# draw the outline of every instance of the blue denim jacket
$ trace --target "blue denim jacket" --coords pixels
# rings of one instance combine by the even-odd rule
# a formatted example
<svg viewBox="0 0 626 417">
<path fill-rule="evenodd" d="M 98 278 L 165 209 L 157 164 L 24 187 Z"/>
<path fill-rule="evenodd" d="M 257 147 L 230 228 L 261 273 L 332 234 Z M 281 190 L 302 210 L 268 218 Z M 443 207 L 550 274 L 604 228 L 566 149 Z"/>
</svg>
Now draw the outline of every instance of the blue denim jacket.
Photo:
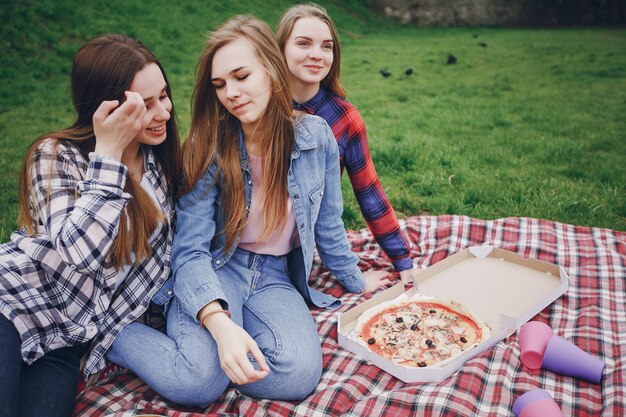
<svg viewBox="0 0 626 417">
<path fill-rule="evenodd" d="M 361 292 L 365 287 L 365 282 L 358 266 L 358 257 L 351 251 L 341 217 L 343 208 L 340 180 L 338 148 L 331 130 L 324 120 L 316 116 L 305 115 L 297 118 L 295 124 L 296 142 L 291 154 L 291 163 L 288 175 L 288 190 L 292 203 L 301 244 L 300 249 L 291 252 L 288 262 L 292 282 L 306 300 L 319 307 L 336 307 L 341 303 L 335 298 L 309 287 L 307 283 L 311 271 L 315 245 L 323 262 L 349 292 Z M 214 160 L 192 191 L 179 199 L 176 209 L 177 223 L 172 252 L 173 288 L 183 307 L 190 316 L 195 318 L 200 309 L 214 300 L 222 300 L 228 303 L 214 271 L 228 263 L 237 242 L 230 251 L 225 246 L 224 226 L 225 222 L 217 164 Z M 253 182 L 242 135 L 240 133 L 241 166 L 244 177 L 246 206 L 250 207 Z M 159 293 L 161 298 L 165 297 L 166 288 Z"/>
</svg>

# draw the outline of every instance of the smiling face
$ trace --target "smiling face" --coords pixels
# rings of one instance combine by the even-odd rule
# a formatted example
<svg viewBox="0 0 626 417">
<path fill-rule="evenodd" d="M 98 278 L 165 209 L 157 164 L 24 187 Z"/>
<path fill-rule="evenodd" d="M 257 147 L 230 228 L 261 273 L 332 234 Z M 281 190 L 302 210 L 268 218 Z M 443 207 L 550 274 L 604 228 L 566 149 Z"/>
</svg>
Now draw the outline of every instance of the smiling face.
<svg viewBox="0 0 626 417">
<path fill-rule="evenodd" d="M 129 90 L 140 94 L 144 101 L 147 111 L 142 124 L 146 127 L 141 130 L 134 140 L 140 144 L 152 145 L 155 146 L 160 144 L 166 139 L 167 133 L 166 125 L 170 117 L 170 113 L 172 109 L 172 103 L 166 91 L 166 83 L 162 73 L 158 65 L 153 63 L 147 65 L 135 75 Z"/>
<path fill-rule="evenodd" d="M 313 87 L 317 90 L 321 81 L 328 75 L 333 63 L 333 53 L 334 43 L 330 29 L 326 23 L 315 17 L 304 17 L 296 21 L 284 47 L 284 53 L 290 74 L 289 73 L 290 83 L 294 89 L 309 88 Z"/>
<path fill-rule="evenodd" d="M 245 134 L 254 130 L 266 111 L 272 91 L 269 77 L 257 55 L 253 44 L 247 38 L 240 37 L 225 45 L 216 51 L 211 66 L 211 81 L 220 102 L 228 111 L 240 121 Z"/>
</svg>

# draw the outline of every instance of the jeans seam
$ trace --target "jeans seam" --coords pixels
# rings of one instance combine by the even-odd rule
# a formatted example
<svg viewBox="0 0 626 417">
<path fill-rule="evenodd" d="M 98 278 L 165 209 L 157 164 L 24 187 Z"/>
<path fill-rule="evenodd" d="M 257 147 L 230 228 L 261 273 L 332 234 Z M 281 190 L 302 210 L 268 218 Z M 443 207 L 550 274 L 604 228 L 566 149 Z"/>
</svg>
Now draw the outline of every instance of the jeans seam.
<svg viewBox="0 0 626 417">
<path fill-rule="evenodd" d="M 185 320 L 185 316 L 189 317 L 187 314 L 183 309 L 182 305 L 179 301 L 176 306 L 177 322 L 178 320 L 179 326 L 178 324 L 180 334 L 179 335 L 176 339 L 178 340 L 181 336 L 186 337 L 190 334 L 187 331 L 187 321 Z"/>
<path fill-rule="evenodd" d="M 267 357 L 266 360 L 272 361 L 282 352 L 283 346 L 283 342 L 277 329 L 264 317 L 255 308 L 248 305 L 244 305 L 244 309 L 245 307 L 269 328 L 275 340 L 276 348 L 272 353 L 271 357 Z"/>
</svg>

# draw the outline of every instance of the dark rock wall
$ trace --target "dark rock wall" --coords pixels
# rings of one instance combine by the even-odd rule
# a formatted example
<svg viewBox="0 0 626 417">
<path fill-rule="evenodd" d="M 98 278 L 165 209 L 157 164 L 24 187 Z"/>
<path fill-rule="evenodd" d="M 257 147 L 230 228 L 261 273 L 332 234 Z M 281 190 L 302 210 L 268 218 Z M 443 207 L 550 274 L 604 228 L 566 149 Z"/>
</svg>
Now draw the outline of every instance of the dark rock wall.
<svg viewBox="0 0 626 417">
<path fill-rule="evenodd" d="M 376 10 L 403 23 L 424 26 L 484 26 L 488 25 L 509 26 L 562 26 L 585 25 L 622 25 L 626 23 L 626 0 L 368 0 L 369 5 Z"/>
</svg>

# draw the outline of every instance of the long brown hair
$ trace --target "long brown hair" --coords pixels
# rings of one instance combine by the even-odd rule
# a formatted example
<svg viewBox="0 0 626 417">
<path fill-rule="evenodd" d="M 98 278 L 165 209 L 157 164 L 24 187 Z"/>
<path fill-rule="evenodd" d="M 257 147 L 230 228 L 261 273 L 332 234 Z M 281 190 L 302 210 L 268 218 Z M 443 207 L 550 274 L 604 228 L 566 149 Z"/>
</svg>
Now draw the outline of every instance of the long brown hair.
<svg viewBox="0 0 626 417">
<path fill-rule="evenodd" d="M 160 69 L 167 84 L 166 91 L 171 100 L 171 90 L 164 70 L 159 60 L 139 41 L 121 34 L 108 34 L 96 37 L 85 44 L 79 49 L 74 57 L 71 78 L 72 101 L 76 112 L 76 120 L 70 127 L 43 135 L 34 141 L 27 151 L 22 167 L 19 182 L 19 209 L 17 222 L 30 236 L 36 233 L 38 224 L 44 222 L 29 201 L 34 192 L 32 188 L 34 184 L 31 174 L 34 154 L 44 140 L 53 139 L 55 148 L 61 142 L 77 147 L 81 154 L 87 159 L 88 153 L 94 150 L 96 139 L 94 133 L 92 118 L 94 113 L 101 103 L 106 100 L 116 100 L 123 101 L 125 91 L 129 89 L 135 75 L 149 64 L 155 63 Z M 167 218 L 138 183 L 129 176 L 126 181 L 124 190 L 132 195 L 120 217 L 119 230 L 109 255 L 116 267 L 131 263 L 131 253 L 135 252 L 136 264 L 152 252 L 147 241 L 159 223 L 167 223 Z M 167 123 L 167 136 L 164 142 L 152 148 L 158 162 L 163 170 L 168 187 L 173 195 L 177 194 L 182 162 L 174 106 L 172 101 L 171 117 Z M 129 231 L 128 222 L 132 226 Z"/>
<path fill-rule="evenodd" d="M 240 122 L 220 103 L 211 80 L 212 63 L 216 52 L 224 46 L 240 38 L 244 38 L 251 42 L 267 74 L 273 92 L 260 122 L 261 130 L 265 134 L 260 143 L 263 175 L 263 208 L 263 225 L 262 240 L 281 230 L 287 215 L 288 203 L 287 175 L 289 167 L 291 151 L 295 142 L 295 132 L 290 93 L 287 84 L 287 68 L 270 28 L 266 23 L 251 16 L 239 15 L 230 19 L 210 34 L 205 48 L 198 61 L 196 82 L 192 98 L 192 119 L 190 132 L 183 146 L 183 164 L 186 177 L 186 191 L 190 191 L 216 157 L 219 164 L 223 206 L 226 217 L 225 231 L 226 247 L 230 248 L 246 222 L 245 186 L 240 161 L 239 136 Z"/>
<path fill-rule="evenodd" d="M 321 6 L 311 2 L 311 3 L 298 4 L 291 7 L 284 12 L 280 19 L 276 32 L 276 41 L 284 54 L 285 46 L 293 30 L 295 23 L 302 18 L 317 18 L 326 23 L 330 30 L 333 42 L 333 62 L 327 76 L 321 81 L 321 85 L 340 97 L 345 99 L 345 91 L 340 84 L 340 61 L 341 59 L 340 46 L 336 28 L 326 9 Z"/>
</svg>

